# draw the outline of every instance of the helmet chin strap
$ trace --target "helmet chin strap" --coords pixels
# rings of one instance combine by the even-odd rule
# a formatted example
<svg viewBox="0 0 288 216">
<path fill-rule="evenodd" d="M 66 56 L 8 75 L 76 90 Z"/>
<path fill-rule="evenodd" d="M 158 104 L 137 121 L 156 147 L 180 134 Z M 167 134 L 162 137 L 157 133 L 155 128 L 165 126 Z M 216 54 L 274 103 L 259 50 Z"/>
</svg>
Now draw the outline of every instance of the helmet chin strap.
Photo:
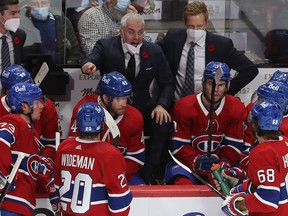
<svg viewBox="0 0 288 216">
<path fill-rule="evenodd" d="M 111 107 L 111 102 L 113 101 L 110 101 L 107 105 L 105 102 L 103 98 L 103 95 L 100 95 L 100 99 L 102 100 L 100 100 L 105 106 L 106 110 L 110 113 L 111 109 L 112 105 Z"/>
</svg>

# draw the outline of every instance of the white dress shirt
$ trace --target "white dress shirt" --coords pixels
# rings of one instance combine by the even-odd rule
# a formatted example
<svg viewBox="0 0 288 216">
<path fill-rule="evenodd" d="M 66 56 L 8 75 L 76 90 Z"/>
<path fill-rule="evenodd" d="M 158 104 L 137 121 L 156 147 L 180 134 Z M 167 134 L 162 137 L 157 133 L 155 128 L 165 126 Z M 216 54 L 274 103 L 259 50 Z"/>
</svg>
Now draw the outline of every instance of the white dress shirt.
<svg viewBox="0 0 288 216">
<path fill-rule="evenodd" d="M 203 74 L 205 67 L 205 46 L 206 32 L 205 34 L 196 44 L 194 48 L 194 93 L 198 93 L 202 91 L 202 80 Z M 191 45 L 192 40 L 187 36 L 182 52 L 179 65 L 176 76 L 176 88 L 174 96 L 174 100 L 175 102 L 179 100 L 182 96 L 182 88 L 184 84 L 185 80 L 186 72 L 187 58 L 189 49 Z"/>
<path fill-rule="evenodd" d="M 126 46 L 124 46 L 123 40 L 121 37 L 121 42 L 125 58 L 125 68 L 127 68 L 128 63 L 131 57 L 129 53 L 128 52 L 128 48 L 127 50 Z M 136 67 L 135 65 L 136 70 L 135 72 L 135 76 L 136 78 L 139 73 L 140 69 L 140 53 L 136 53 L 134 54 L 135 60 Z"/>
</svg>

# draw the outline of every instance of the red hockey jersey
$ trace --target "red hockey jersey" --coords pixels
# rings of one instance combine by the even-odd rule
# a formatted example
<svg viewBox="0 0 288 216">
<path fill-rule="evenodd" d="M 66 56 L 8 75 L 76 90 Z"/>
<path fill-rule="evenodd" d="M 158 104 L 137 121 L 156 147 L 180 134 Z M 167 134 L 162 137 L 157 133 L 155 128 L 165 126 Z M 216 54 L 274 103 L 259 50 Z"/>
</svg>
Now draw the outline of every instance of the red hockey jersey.
<svg viewBox="0 0 288 216">
<path fill-rule="evenodd" d="M 44 146 L 45 147 L 42 151 L 43 154 L 47 154 L 51 159 L 54 159 L 55 153 L 55 133 L 57 132 L 61 132 L 58 115 L 55 107 L 52 101 L 48 98 L 46 98 L 46 104 L 41 113 L 41 115 L 40 119 L 35 122 L 35 128 L 40 137 L 40 141 Z M 12 112 L 6 101 L 7 100 L 7 96 L 6 95 L 2 96 L 1 95 L 0 112 L 0 117 L 1 117 Z"/>
<path fill-rule="evenodd" d="M 183 162 L 185 165 L 190 166 L 191 162 L 196 155 L 207 153 L 209 136 L 209 111 L 206 109 L 201 100 L 201 93 L 198 94 L 190 95 L 183 98 L 176 102 L 172 111 L 172 119 L 174 123 L 174 130 L 171 136 L 171 144 L 170 148 L 177 159 Z M 213 129 L 211 147 L 211 153 L 218 155 L 220 159 L 228 159 L 232 166 L 238 163 L 241 151 L 245 150 L 246 146 L 244 144 L 244 121 L 246 120 L 247 116 L 244 105 L 240 100 L 230 95 L 226 95 L 221 101 L 218 108 L 215 111 L 213 115 Z"/>
<path fill-rule="evenodd" d="M 9 175 L 11 163 L 16 161 L 18 152 L 24 152 L 25 156 L 19 168 L 16 188 L 10 192 L 8 192 L 2 204 L 1 208 L 24 215 L 32 215 L 36 204 L 36 195 L 39 155 L 40 152 L 39 147 L 39 138 L 36 132 L 20 117 L 14 114 L 6 115 L 0 119 L 0 147 L 1 151 L 0 170 L 4 176 Z"/>
<path fill-rule="evenodd" d="M 245 198 L 246 204 L 249 211 L 249 216 L 286 216 L 288 211 L 288 194 L 287 190 L 288 180 L 288 138 L 283 136 L 284 137 L 280 137 L 280 141 L 271 141 L 273 140 L 266 141 L 255 146 L 252 150 L 249 156 L 248 175 L 249 179 L 251 179 L 253 185 L 256 189 L 254 193 L 250 195 Z"/>
<path fill-rule="evenodd" d="M 129 215 L 130 205 L 132 198 L 132 194 L 130 191 L 125 175 L 125 163 L 123 157 L 117 148 L 107 142 L 82 140 L 77 137 L 75 138 L 68 138 L 61 143 L 57 151 L 55 161 L 55 187 L 59 189 L 61 202 L 61 208 L 65 216 L 66 215 L 95 215 L 108 216 L 115 215 L 120 216 Z"/>
<path fill-rule="evenodd" d="M 117 124 L 120 131 L 120 138 L 118 147 L 122 153 L 125 159 L 127 170 L 126 177 L 129 182 L 132 178 L 133 174 L 137 173 L 144 164 L 145 158 L 145 146 L 143 136 L 143 128 L 144 122 L 141 113 L 135 108 L 127 104 L 126 110 L 124 115 L 118 117 L 115 121 Z M 76 122 L 76 115 L 80 106 L 85 102 L 99 102 L 99 96 L 94 94 L 95 95 L 88 95 L 81 99 L 76 105 L 73 110 L 72 116 L 70 122 L 69 136 L 77 136 L 78 132 Z M 113 144 L 113 138 L 106 125 L 105 126 L 101 134 L 102 139 Z"/>
</svg>

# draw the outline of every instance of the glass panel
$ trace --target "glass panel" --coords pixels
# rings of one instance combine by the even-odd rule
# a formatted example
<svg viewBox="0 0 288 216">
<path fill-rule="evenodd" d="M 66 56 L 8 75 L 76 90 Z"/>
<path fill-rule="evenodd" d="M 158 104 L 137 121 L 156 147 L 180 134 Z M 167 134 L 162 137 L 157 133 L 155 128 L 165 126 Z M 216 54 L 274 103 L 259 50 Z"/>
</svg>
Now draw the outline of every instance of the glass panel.
<svg viewBox="0 0 288 216">
<path fill-rule="evenodd" d="M 288 64 L 288 0 L 205 0 L 209 10 L 209 24 L 206 30 L 228 37 L 232 39 L 236 48 L 242 51 L 255 63 L 260 65 L 270 63 L 274 66 Z M 77 27 L 77 23 L 82 13 L 78 13 L 94 0 L 24 0 L 20 0 L 21 12 L 21 28 L 27 32 L 27 39 L 25 45 L 25 51 L 26 55 L 33 53 L 51 53 L 54 61 L 59 64 L 77 64 L 81 63 L 82 51 L 79 45 L 79 39 Z M 165 34 L 169 28 L 180 28 L 184 27 L 183 14 L 183 10 L 186 4 L 192 1 L 184 0 L 154 0 L 155 6 L 152 11 L 146 11 L 142 13 L 146 21 L 146 31 L 153 41 Z M 40 50 L 44 40 L 43 38 L 41 42 L 40 27 L 36 28 L 27 12 L 27 5 L 37 5 L 43 7 L 47 6 L 50 1 L 50 11 L 55 17 L 59 16 L 56 23 L 61 23 L 56 39 L 57 43 L 53 42 L 52 31 L 44 35 L 45 41 L 50 40 L 52 45 L 48 47 L 49 51 Z M 152 0 L 132 0 L 132 2 L 142 3 Z M 57 48 L 54 54 L 51 50 L 56 46 Z M 64 12 L 69 19 L 63 18 Z M 99 0 L 100 6 L 104 0 Z M 62 12 L 62 4 L 63 6 L 63 15 Z"/>
<path fill-rule="evenodd" d="M 81 60 L 81 52 L 78 41 L 74 32 L 71 22 L 67 19 L 64 18 L 64 14 L 62 12 L 62 2 L 58 0 L 24 0 L 20 2 L 21 12 L 21 28 L 27 33 L 27 37 L 24 48 L 25 57 L 37 54 L 38 55 L 47 55 L 47 58 L 51 58 L 51 62 L 54 64 L 79 64 Z"/>
</svg>

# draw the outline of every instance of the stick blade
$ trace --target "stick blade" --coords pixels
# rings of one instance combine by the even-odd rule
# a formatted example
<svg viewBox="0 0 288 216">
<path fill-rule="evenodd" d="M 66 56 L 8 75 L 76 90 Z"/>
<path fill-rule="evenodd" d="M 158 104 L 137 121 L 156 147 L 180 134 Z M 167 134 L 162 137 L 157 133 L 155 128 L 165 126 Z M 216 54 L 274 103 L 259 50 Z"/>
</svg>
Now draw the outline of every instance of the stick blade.
<svg viewBox="0 0 288 216">
<path fill-rule="evenodd" d="M 46 62 L 43 62 L 43 63 L 40 68 L 35 78 L 34 79 L 35 84 L 38 86 L 40 85 L 46 76 L 49 71 L 49 68 Z"/>
<path fill-rule="evenodd" d="M 105 115 L 105 123 L 109 129 L 111 133 L 115 143 L 116 142 L 119 140 L 120 136 L 120 131 L 117 124 L 113 118 L 107 110 L 103 108 Z"/>
<path fill-rule="evenodd" d="M 216 72 L 214 77 L 215 81 L 216 85 L 217 84 L 223 75 L 223 71 L 222 71 L 221 67 L 218 67 L 217 72 Z"/>
</svg>

